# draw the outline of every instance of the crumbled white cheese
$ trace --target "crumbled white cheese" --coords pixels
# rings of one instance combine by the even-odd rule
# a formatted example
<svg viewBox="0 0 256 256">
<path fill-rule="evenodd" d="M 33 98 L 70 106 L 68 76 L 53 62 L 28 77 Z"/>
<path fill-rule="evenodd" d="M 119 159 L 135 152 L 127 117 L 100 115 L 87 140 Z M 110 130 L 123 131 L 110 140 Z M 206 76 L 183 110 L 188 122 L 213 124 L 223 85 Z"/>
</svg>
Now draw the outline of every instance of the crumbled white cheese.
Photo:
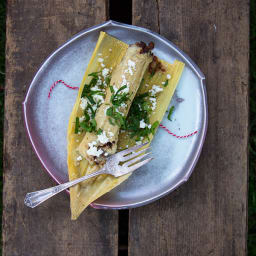
<svg viewBox="0 0 256 256">
<path fill-rule="evenodd" d="M 145 84 L 146 87 L 150 86 L 148 85 L 150 84 Z"/>
<path fill-rule="evenodd" d="M 79 142 L 79 139 L 77 139 L 76 142 Z"/>
<path fill-rule="evenodd" d="M 122 108 L 126 108 L 127 106 L 127 104 L 125 103 L 121 103 L 120 107 Z"/>
<path fill-rule="evenodd" d="M 145 128 L 146 126 L 146 122 L 145 124 L 144 119 L 140 120 L 140 128 Z"/>
<path fill-rule="evenodd" d="M 128 66 L 134 69 L 136 68 L 136 65 L 134 61 L 128 60 Z"/>
<path fill-rule="evenodd" d="M 86 99 L 82 97 L 80 102 L 80 106 L 83 111 L 87 106 L 87 100 Z"/>
<path fill-rule="evenodd" d="M 103 151 L 102 149 L 98 149 L 95 145 L 97 144 L 94 140 L 92 143 L 88 143 L 89 147 L 88 151 L 87 149 L 87 154 L 93 156 L 99 157 L 103 152 Z"/>
<path fill-rule="evenodd" d="M 114 135 L 114 133 L 112 132 L 108 132 L 109 137 L 113 137 Z"/>
<path fill-rule="evenodd" d="M 107 136 L 105 131 L 102 132 L 102 133 L 98 135 L 98 141 L 103 144 L 107 144 L 105 143 L 109 142 L 109 138 Z"/>
<path fill-rule="evenodd" d="M 124 113 L 119 110 L 121 109 L 117 108 L 116 107 L 116 112 L 117 112 L 123 116 L 124 116 Z"/>
<path fill-rule="evenodd" d="M 105 65 L 106 64 L 101 63 L 101 67 L 103 67 L 104 69 Z"/>
<path fill-rule="evenodd" d="M 106 152 L 105 151 L 104 156 L 108 156 L 109 154 L 110 153 Z"/>
<path fill-rule="evenodd" d="M 170 79 L 171 77 L 171 75 L 169 74 L 167 74 L 167 79 Z"/>
<path fill-rule="evenodd" d="M 99 91 L 100 89 L 97 85 L 97 84 L 93 87 L 91 87 L 91 91 Z"/>
<path fill-rule="evenodd" d="M 98 90 L 99 90 L 98 85 L 99 87 L 102 83 L 102 79 L 101 81 L 100 76 L 97 81 L 95 86 L 92 88 L 96 87 L 97 89 Z"/>
<path fill-rule="evenodd" d="M 125 73 L 129 72 L 130 75 L 133 75 L 133 70 L 135 70 L 136 66 L 135 62 L 131 60 L 128 60 L 128 67 L 125 71 Z"/>
<path fill-rule="evenodd" d="M 118 88 L 114 86 L 113 87 L 114 92 L 115 94 L 118 90 Z"/>
<path fill-rule="evenodd" d="M 97 105 L 95 104 L 93 105 L 91 105 L 94 112 L 97 110 Z M 92 116 L 92 112 L 90 107 L 88 110 L 87 108 L 87 113 L 91 116 Z"/>
<path fill-rule="evenodd" d="M 149 130 L 151 128 L 151 124 L 149 124 L 148 126 Z"/>
<path fill-rule="evenodd" d="M 162 85 L 166 84 L 164 83 L 166 82 L 162 82 Z"/>
<path fill-rule="evenodd" d="M 97 109 L 97 105 L 92 105 L 92 108 L 95 112 Z"/>
<path fill-rule="evenodd" d="M 127 83 L 127 87 L 122 90 L 123 93 L 129 93 L 129 85 Z"/>
<path fill-rule="evenodd" d="M 150 92 L 152 96 L 154 96 L 159 92 L 163 91 L 163 88 L 160 87 L 156 85 L 153 85 L 151 90 L 148 91 Z"/>
<path fill-rule="evenodd" d="M 79 118 L 79 122 L 83 122 L 85 119 L 85 117 L 83 116 Z"/>
<path fill-rule="evenodd" d="M 156 103 L 156 98 L 152 97 L 149 98 L 149 99 L 151 102 L 152 106 L 152 110 L 155 110 L 156 109 L 157 101 Z"/>
<path fill-rule="evenodd" d="M 98 58 L 98 62 L 103 62 L 105 60 L 102 58 Z"/>
<path fill-rule="evenodd" d="M 79 135 L 82 133 L 79 131 L 78 134 Z"/>
<path fill-rule="evenodd" d="M 102 53 L 98 53 L 99 56 L 102 56 Z"/>
<path fill-rule="evenodd" d="M 121 85 L 124 86 L 122 85 L 127 85 L 127 81 L 125 75 L 122 75 L 122 80 L 123 78 Z"/>
<path fill-rule="evenodd" d="M 104 97 L 101 95 L 94 94 L 93 97 L 93 98 L 95 102 L 100 104 L 104 101 Z"/>
<path fill-rule="evenodd" d="M 127 148 L 130 146 L 126 145 L 126 149 Z"/>
<path fill-rule="evenodd" d="M 109 48 L 109 51 L 112 52 L 112 50 L 113 49 Z"/>
<path fill-rule="evenodd" d="M 121 91 L 124 93 L 128 93 L 129 91 L 129 83 L 126 79 L 125 75 L 122 75 L 122 80 L 123 78 L 121 85 L 122 86 L 126 85 L 127 87 Z"/>
<path fill-rule="evenodd" d="M 105 68 L 102 70 L 102 75 L 105 79 L 107 77 L 109 73 L 109 69 Z"/>
<path fill-rule="evenodd" d="M 92 113 L 91 108 L 88 108 L 87 111 L 87 112 L 91 117 Z"/>
<path fill-rule="evenodd" d="M 81 161 L 82 160 L 82 156 L 78 156 L 76 159 L 77 161 Z"/>
<path fill-rule="evenodd" d="M 141 145 L 142 143 L 142 141 L 136 141 L 136 145 Z"/>
</svg>

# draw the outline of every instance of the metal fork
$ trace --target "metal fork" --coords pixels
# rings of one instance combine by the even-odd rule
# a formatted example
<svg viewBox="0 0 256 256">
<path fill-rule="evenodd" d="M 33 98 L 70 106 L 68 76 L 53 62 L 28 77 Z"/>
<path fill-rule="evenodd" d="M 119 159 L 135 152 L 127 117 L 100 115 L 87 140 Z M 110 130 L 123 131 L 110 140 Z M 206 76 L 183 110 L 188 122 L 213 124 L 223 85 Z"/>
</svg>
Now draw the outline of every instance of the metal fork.
<svg viewBox="0 0 256 256">
<path fill-rule="evenodd" d="M 83 181 L 101 174 L 109 174 L 118 177 L 126 174 L 132 172 L 150 161 L 154 158 L 149 158 L 141 160 L 151 153 L 149 152 L 145 153 L 148 147 L 143 149 L 139 151 L 137 151 L 149 143 L 143 143 L 145 144 L 138 145 L 119 152 L 115 154 L 108 157 L 105 165 L 99 170 L 95 172 L 90 174 L 63 184 L 57 185 L 57 186 L 42 190 L 29 193 L 25 196 L 24 204 L 29 207 L 33 208 L 55 195 Z"/>
</svg>

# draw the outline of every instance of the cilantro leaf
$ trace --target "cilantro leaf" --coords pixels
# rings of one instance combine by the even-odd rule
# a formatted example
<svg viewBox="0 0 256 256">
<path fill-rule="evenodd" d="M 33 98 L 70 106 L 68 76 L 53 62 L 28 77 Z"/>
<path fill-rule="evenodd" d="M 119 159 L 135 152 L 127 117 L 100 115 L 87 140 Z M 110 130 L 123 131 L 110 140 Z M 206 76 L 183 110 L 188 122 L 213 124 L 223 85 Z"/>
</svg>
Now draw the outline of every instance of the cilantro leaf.
<svg viewBox="0 0 256 256">
<path fill-rule="evenodd" d="M 155 134 L 156 129 L 159 125 L 159 121 L 155 121 L 151 127 L 151 130 L 152 134 Z"/>
<path fill-rule="evenodd" d="M 113 95 L 114 91 L 113 86 L 110 86 L 110 90 Z"/>
<path fill-rule="evenodd" d="M 167 115 L 168 120 L 172 121 L 171 118 L 172 115 L 174 111 L 174 108 L 176 107 L 172 106 L 169 111 L 168 116 Z"/>
<path fill-rule="evenodd" d="M 111 80 L 110 76 L 107 76 L 105 79 L 105 81 L 108 87 L 110 84 L 110 80 Z"/>
<path fill-rule="evenodd" d="M 100 127 L 97 131 L 97 135 L 103 134 L 102 133 L 103 131 Z"/>
<path fill-rule="evenodd" d="M 75 134 L 78 134 L 80 125 L 79 123 L 79 119 L 80 118 L 76 117 L 75 126 Z"/>
<path fill-rule="evenodd" d="M 93 72 L 88 75 L 89 76 L 98 77 L 98 74 L 101 72 L 99 71 L 97 72 Z"/>
<path fill-rule="evenodd" d="M 164 85 L 162 86 L 167 87 L 169 80 L 167 79 L 164 84 Z"/>
</svg>

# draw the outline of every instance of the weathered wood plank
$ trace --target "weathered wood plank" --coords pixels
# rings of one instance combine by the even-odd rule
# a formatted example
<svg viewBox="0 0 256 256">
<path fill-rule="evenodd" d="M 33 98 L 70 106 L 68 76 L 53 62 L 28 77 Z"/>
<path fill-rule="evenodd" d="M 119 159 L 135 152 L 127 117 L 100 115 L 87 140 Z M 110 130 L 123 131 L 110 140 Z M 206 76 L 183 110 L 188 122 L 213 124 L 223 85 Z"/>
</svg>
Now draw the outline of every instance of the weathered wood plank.
<svg viewBox="0 0 256 256">
<path fill-rule="evenodd" d="M 220 1 L 191 0 L 187 1 L 161 0 L 152 1 L 140 0 L 133 0 L 133 24 L 148 27 L 160 33 L 175 43 L 192 57 L 206 75 L 209 109 L 209 126 L 206 141 L 198 164 L 189 182 L 170 195 L 150 205 L 136 209 L 130 211 L 129 255 L 135 256 L 150 255 L 176 255 L 180 256 L 187 255 L 226 255 L 246 255 L 247 182 L 248 175 L 247 171 L 248 109 L 248 72 L 249 32 L 249 0 L 234 1 L 230 0 Z"/>
<path fill-rule="evenodd" d="M 27 89 L 35 73 L 45 58 L 57 47 L 73 35 L 83 29 L 102 22 L 106 20 L 106 10 L 105 1 L 83 0 L 72 1 L 42 0 L 13 1 L 8 0 L 7 26 L 6 65 L 5 123 L 4 140 L 4 192 L 3 196 L 4 202 L 3 225 L 3 255 L 82 255 L 117 255 L 118 231 L 118 213 L 113 211 L 100 211 L 89 209 L 75 222 L 70 221 L 69 198 L 64 192 L 39 207 L 32 210 L 25 207 L 23 202 L 25 194 L 29 191 L 37 190 L 54 184 L 44 171 L 35 155 L 29 142 L 23 125 L 22 104 Z"/>
</svg>

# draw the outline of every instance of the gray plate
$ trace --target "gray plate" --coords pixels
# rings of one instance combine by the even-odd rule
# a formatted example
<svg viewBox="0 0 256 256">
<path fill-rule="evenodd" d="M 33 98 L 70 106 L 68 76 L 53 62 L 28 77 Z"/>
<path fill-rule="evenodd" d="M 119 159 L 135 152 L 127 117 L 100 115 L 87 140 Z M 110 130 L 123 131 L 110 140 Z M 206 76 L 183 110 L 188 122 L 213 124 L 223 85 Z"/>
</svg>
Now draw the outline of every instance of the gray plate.
<svg viewBox="0 0 256 256">
<path fill-rule="evenodd" d="M 109 21 L 80 32 L 55 51 L 43 64 L 35 76 L 29 88 L 23 104 L 25 123 L 29 138 L 38 157 L 50 176 L 58 183 L 62 183 L 68 181 L 66 141 L 66 136 L 69 117 L 77 95 L 77 91 L 68 89 L 59 83 L 55 88 L 49 100 L 47 96 L 51 85 L 55 81 L 61 79 L 72 86 L 79 86 L 88 63 L 98 38 L 100 31 L 104 31 L 127 43 L 133 43 L 137 41 L 154 42 L 155 46 L 154 53 L 162 59 L 171 62 L 175 59 L 183 61 L 186 65 L 182 76 L 170 106 L 175 104 L 175 110 L 170 123 L 165 116 L 162 122 L 168 129 L 177 134 L 182 135 L 198 130 L 198 134 L 186 139 L 178 139 L 170 135 L 163 129 L 159 128 L 152 144 L 153 155 L 155 159 L 135 173 L 125 182 L 115 189 L 95 201 L 92 206 L 96 208 L 109 209 L 119 209 L 137 207 L 153 201 L 167 194 L 189 179 L 199 157 L 207 130 L 207 106 L 206 91 L 204 83 L 205 78 L 200 70 L 191 59 L 172 43 L 163 37 L 147 29 L 115 22 Z M 178 97 L 184 99 L 181 103 L 177 102 Z"/>
</svg>

